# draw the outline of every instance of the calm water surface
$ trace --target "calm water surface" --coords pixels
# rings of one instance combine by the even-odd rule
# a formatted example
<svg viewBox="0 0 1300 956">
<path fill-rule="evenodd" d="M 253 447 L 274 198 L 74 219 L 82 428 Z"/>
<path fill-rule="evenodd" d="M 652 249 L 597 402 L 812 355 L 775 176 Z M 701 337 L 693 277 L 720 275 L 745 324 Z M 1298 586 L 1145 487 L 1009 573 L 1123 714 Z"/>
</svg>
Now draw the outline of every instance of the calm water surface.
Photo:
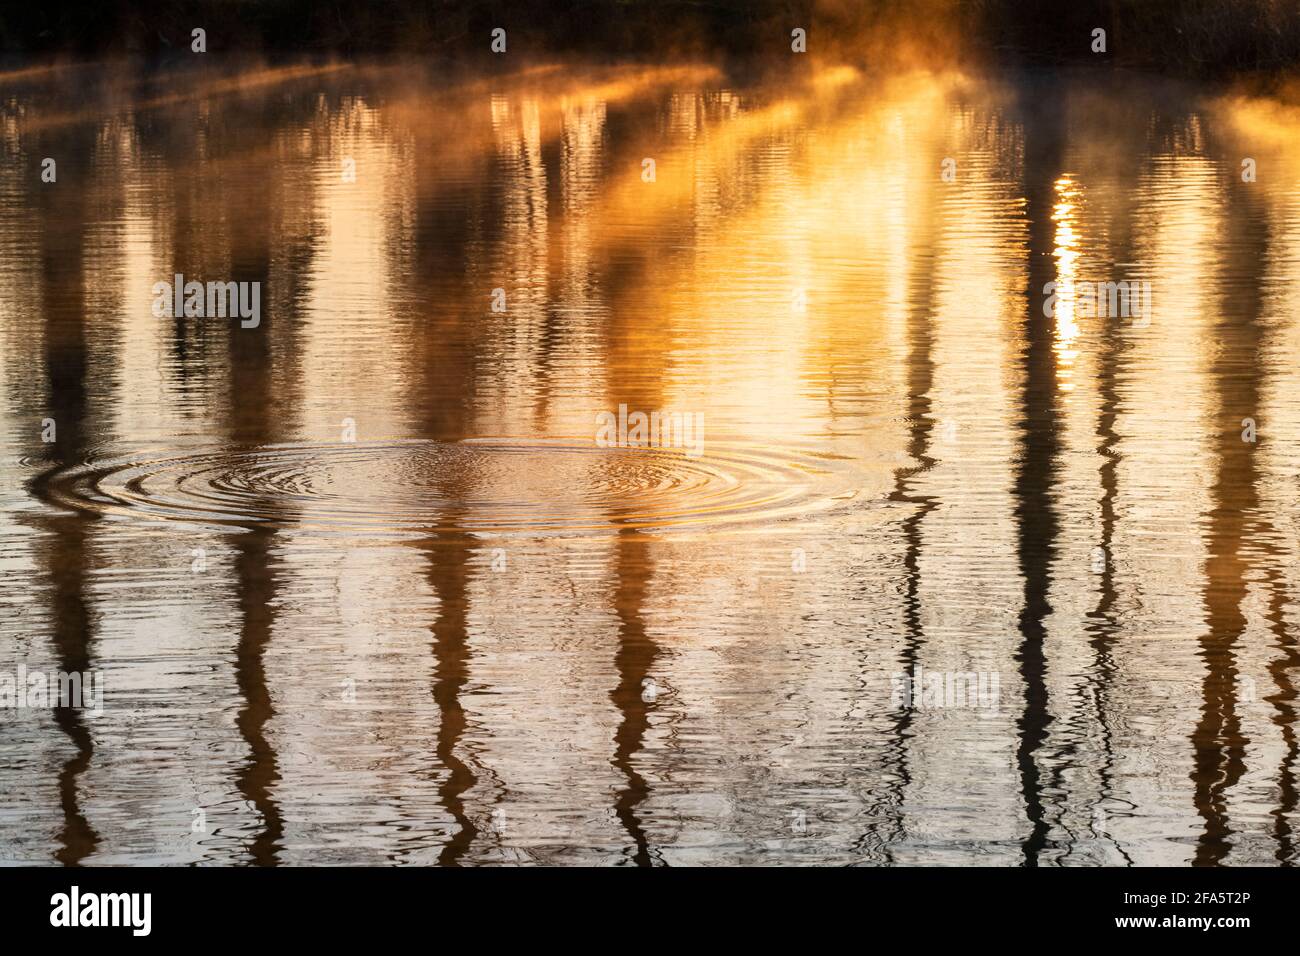
<svg viewBox="0 0 1300 956">
<path fill-rule="evenodd" d="M 703 66 L 533 70 L 451 80 L 417 68 L 297 67 L 169 77 L 93 67 L 0 74 L 0 669 L 99 671 L 103 712 L 15 707 L 0 711 L 0 859 L 7 863 L 1162 864 L 1291 864 L 1297 860 L 1297 536 L 1300 531 L 1300 160 L 1300 114 L 1262 102 L 1120 78 L 874 76 L 833 68 L 756 86 Z M 153 315 L 153 284 L 186 279 L 261 283 L 261 323 Z M 620 407 L 704 415 L 703 452 L 598 445 L 595 417 Z M 1081 282 L 1149 283 L 1146 316 L 1095 316 L 1076 302 Z M 900 676 L 971 674 L 994 681 L 992 699 L 899 699 Z M 1057 282 L 1056 312 L 1045 316 L 1043 285 Z M 42 158 L 57 160 L 57 182 L 41 182 Z"/>
</svg>

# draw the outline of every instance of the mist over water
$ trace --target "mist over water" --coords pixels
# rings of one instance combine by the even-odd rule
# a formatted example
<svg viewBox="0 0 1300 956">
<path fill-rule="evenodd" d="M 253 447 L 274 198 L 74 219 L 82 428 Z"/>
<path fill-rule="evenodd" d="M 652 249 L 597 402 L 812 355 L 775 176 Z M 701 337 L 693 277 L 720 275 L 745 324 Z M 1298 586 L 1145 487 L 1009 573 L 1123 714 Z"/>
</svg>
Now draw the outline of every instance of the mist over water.
<svg viewBox="0 0 1300 956">
<path fill-rule="evenodd" d="M 871 73 L 831 66 L 750 84 L 709 65 L 605 68 L 556 65 L 451 80 L 414 68 L 335 64 L 165 78 L 88 65 L 0 77 L 0 668 L 102 673 L 103 710 L 0 708 L 0 862 L 45 863 L 774 863 L 1082 865 L 1291 864 L 1297 859 L 1296 582 L 1300 461 L 1300 199 L 1300 115 L 1271 102 L 1129 75 Z M 258 283 L 261 320 L 154 314 L 154 283 Z M 597 441 L 599 420 L 620 411 L 702 416 L 699 455 L 675 439 Z M 1131 314 L 1098 314 L 1088 289 L 1123 282 L 1146 293 Z"/>
</svg>

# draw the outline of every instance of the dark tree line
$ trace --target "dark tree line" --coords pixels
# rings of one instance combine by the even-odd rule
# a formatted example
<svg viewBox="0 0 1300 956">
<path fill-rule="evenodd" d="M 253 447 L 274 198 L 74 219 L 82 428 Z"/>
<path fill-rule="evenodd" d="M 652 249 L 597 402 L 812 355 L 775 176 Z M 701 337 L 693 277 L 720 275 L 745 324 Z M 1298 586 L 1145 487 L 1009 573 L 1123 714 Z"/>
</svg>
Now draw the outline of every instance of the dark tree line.
<svg viewBox="0 0 1300 956">
<path fill-rule="evenodd" d="M 567 53 L 609 59 L 751 55 L 783 50 L 795 25 L 808 30 L 810 50 L 870 61 L 905 54 L 949 61 L 957 58 L 1022 63 L 1096 62 L 1091 31 L 1104 28 L 1110 62 L 1177 73 L 1210 75 L 1285 67 L 1300 61 L 1300 4 L 1289 0 L 54 0 L 32 3 L 9 0 L 0 6 L 0 54 L 23 56 L 139 56 L 163 61 L 188 56 L 193 27 L 206 29 L 208 51 L 274 56 L 412 53 L 447 59 L 486 58 L 491 29 L 506 27 L 511 51 L 525 56 Z"/>
</svg>

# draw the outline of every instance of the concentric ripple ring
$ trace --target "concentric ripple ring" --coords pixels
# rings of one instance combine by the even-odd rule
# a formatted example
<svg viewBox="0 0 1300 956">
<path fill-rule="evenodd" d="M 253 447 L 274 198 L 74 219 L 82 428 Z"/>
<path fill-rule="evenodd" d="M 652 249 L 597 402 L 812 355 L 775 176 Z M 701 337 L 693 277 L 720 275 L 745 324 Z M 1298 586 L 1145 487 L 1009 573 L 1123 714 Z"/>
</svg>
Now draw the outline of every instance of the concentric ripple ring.
<svg viewBox="0 0 1300 956">
<path fill-rule="evenodd" d="M 816 466 L 804 460 L 738 445 L 709 448 L 707 454 L 694 458 L 677 449 L 597 447 L 588 442 L 499 440 L 450 441 L 400 440 L 373 442 L 275 444 L 246 449 L 98 461 L 58 472 L 45 483 L 49 502 L 83 511 L 213 526 L 269 527 L 341 533 L 408 536 L 453 531 L 510 534 L 548 532 L 586 533 L 627 528 L 696 528 L 725 523 L 783 520 L 817 508 Z"/>
</svg>

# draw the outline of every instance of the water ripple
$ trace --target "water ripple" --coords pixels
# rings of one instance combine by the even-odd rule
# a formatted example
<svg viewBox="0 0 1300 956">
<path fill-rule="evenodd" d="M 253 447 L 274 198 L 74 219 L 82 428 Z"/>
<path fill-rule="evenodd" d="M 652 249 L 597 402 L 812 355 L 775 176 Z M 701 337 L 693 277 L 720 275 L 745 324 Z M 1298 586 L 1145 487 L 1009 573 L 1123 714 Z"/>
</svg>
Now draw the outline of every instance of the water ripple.
<svg viewBox="0 0 1300 956">
<path fill-rule="evenodd" d="M 138 456 L 93 462 L 60 471 L 48 481 L 48 501 L 77 510 L 217 526 L 273 527 L 345 533 L 408 536 L 450 531 L 498 533 L 589 533 L 628 527 L 651 528 L 693 527 L 750 521 L 776 521 L 832 504 L 829 496 L 815 493 L 821 469 L 810 462 L 732 444 L 694 459 L 677 450 L 597 447 L 570 441 L 511 440 L 448 442 L 412 440 L 326 444 L 296 443 L 178 455 Z"/>
</svg>

